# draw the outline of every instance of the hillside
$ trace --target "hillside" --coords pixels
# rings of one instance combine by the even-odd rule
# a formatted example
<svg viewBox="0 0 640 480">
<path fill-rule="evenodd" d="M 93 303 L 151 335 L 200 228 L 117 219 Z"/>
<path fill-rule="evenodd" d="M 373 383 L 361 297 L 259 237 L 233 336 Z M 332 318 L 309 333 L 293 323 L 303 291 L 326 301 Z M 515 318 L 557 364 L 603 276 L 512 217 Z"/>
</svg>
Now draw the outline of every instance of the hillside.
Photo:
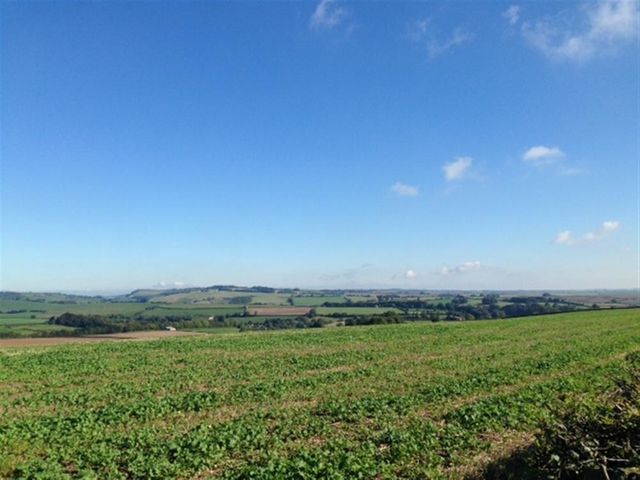
<svg viewBox="0 0 640 480">
<path fill-rule="evenodd" d="M 78 345 L 0 350 L 0 477 L 171 478 L 461 478 L 476 471 L 489 461 L 531 443 L 536 427 L 568 401 L 594 399 L 612 387 L 627 354 L 640 346 L 640 315 L 638 310 L 607 310 L 484 322 L 428 323 L 270 333 L 250 333 L 132 343 Z"/>
</svg>

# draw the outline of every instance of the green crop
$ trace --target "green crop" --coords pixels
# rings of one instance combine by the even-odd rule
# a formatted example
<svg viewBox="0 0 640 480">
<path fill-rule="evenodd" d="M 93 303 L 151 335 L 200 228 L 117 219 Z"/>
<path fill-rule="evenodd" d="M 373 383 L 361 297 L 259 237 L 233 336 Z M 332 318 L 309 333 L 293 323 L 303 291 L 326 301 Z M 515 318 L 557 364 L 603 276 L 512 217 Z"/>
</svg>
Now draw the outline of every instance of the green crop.
<svg viewBox="0 0 640 480">
<path fill-rule="evenodd" d="M 610 388 L 626 354 L 640 346 L 640 313 L 637 309 L 576 313 L 507 320 L 442 324 L 425 323 L 280 332 L 211 335 L 144 342 L 117 342 L 49 347 L 0 349 L 0 478 L 335 478 L 459 478 L 480 458 L 492 454 L 495 442 L 531 433 L 550 419 L 567 398 L 593 399 Z"/>
</svg>

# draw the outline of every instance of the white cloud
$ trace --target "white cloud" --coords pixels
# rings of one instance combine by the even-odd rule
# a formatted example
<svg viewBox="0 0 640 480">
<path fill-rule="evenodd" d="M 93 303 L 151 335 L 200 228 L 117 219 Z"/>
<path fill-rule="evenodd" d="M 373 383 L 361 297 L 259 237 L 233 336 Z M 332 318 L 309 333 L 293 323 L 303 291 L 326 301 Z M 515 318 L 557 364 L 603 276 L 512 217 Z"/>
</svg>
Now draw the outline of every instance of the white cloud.
<svg viewBox="0 0 640 480">
<path fill-rule="evenodd" d="M 620 225 L 620 222 L 611 220 L 603 222 L 599 229 L 594 231 L 585 233 L 583 236 L 576 239 L 569 230 L 561 231 L 556 237 L 554 241 L 555 244 L 568 246 L 592 243 L 601 240 L 619 229 Z"/>
<path fill-rule="evenodd" d="M 391 186 L 390 190 L 398 196 L 405 197 L 416 197 L 420 195 L 419 187 L 405 184 L 401 182 L 397 182 Z"/>
<path fill-rule="evenodd" d="M 429 58 L 433 59 L 457 47 L 469 42 L 473 39 L 473 35 L 460 27 L 456 27 L 449 36 L 443 37 L 439 36 L 431 25 L 430 19 L 423 19 L 413 23 L 409 28 L 409 37 L 414 41 L 418 43 L 424 44 Z"/>
<path fill-rule="evenodd" d="M 519 20 L 520 16 L 521 8 L 519 5 L 512 5 L 504 11 L 501 15 L 508 21 L 509 25 L 513 26 L 517 24 Z"/>
<path fill-rule="evenodd" d="M 542 145 L 538 145 L 530 148 L 522 155 L 522 160 L 528 164 L 537 167 L 552 167 L 551 169 L 556 175 L 566 177 L 579 176 L 587 173 L 586 169 L 567 165 L 564 161 L 566 157 L 565 153 L 558 147 L 550 147 Z"/>
<path fill-rule="evenodd" d="M 541 165 L 553 163 L 565 156 L 564 152 L 557 147 L 549 147 L 540 145 L 529 148 L 523 155 L 522 159 L 527 162 L 534 165 Z"/>
<path fill-rule="evenodd" d="M 444 172 L 445 177 L 447 181 L 453 181 L 460 180 L 466 177 L 474 160 L 470 157 L 458 157 L 452 162 L 445 164 L 442 168 Z"/>
<path fill-rule="evenodd" d="M 598 55 L 613 51 L 621 45 L 627 43 L 631 44 L 638 34 L 638 20 L 640 2 L 636 0 L 602 0 L 597 2 L 589 3 L 583 7 L 583 14 L 581 20 L 569 19 L 566 26 L 561 24 L 559 19 L 549 20 L 540 20 L 532 24 L 528 22 L 522 24 L 522 34 L 527 42 L 553 60 L 586 61 Z"/>
<path fill-rule="evenodd" d="M 309 25 L 311 29 L 315 30 L 328 29 L 332 29 L 337 26 L 350 16 L 348 10 L 335 4 L 335 0 L 321 0 L 317 5 L 310 19 Z"/>
<path fill-rule="evenodd" d="M 410 269 L 405 272 L 405 278 L 408 280 L 412 280 L 416 278 L 417 277 L 417 273 L 413 270 Z"/>
<path fill-rule="evenodd" d="M 566 231 L 559 232 L 554 241 L 554 243 L 561 245 L 569 245 L 573 243 L 572 233 L 568 230 L 564 230 Z"/>
<path fill-rule="evenodd" d="M 455 274 L 459 274 L 477 270 L 481 268 L 481 262 L 477 261 L 468 261 L 463 263 L 463 264 L 451 267 L 443 266 L 440 271 L 440 274 L 444 276 Z"/>
</svg>

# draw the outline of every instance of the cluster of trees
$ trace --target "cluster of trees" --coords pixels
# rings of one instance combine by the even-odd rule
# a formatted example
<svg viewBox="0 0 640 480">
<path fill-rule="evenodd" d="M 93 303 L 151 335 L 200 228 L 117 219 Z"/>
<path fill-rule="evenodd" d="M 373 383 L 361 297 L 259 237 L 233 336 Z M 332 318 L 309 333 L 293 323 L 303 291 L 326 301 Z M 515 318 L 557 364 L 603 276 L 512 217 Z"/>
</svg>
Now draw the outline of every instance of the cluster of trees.
<svg viewBox="0 0 640 480">
<path fill-rule="evenodd" d="M 228 302 L 229 304 L 238 305 L 247 305 L 251 303 L 253 298 L 252 296 L 246 296 L 242 295 L 244 296 L 239 296 L 230 298 Z"/>
<path fill-rule="evenodd" d="M 157 330 L 172 326 L 179 329 L 221 327 L 227 324 L 224 316 L 217 316 L 212 319 L 194 319 L 189 315 L 142 316 L 138 315 L 131 317 L 127 317 L 120 315 L 106 315 L 64 313 L 56 317 L 52 317 L 48 320 L 48 324 L 75 327 L 74 333 L 78 335 L 116 333 L 145 330 Z"/>
<path fill-rule="evenodd" d="M 573 311 L 584 307 L 579 304 L 568 302 L 562 299 L 553 297 L 548 294 L 540 296 L 533 296 L 513 297 L 505 299 L 505 304 L 499 304 L 500 297 L 496 294 L 485 294 L 479 303 L 469 303 L 468 298 L 463 295 L 453 295 L 446 299 L 437 302 L 422 300 L 418 297 L 406 297 L 386 295 L 379 295 L 377 299 L 363 302 L 347 302 L 348 306 L 388 308 L 394 308 L 400 310 L 407 319 L 428 319 L 433 321 L 450 320 L 496 319 L 511 317 L 535 315 Z M 329 307 L 345 307 L 344 303 L 326 302 L 322 305 Z"/>
<path fill-rule="evenodd" d="M 239 325 L 240 331 L 255 331 L 272 330 L 291 329 L 314 328 L 321 328 L 326 324 L 326 320 L 318 318 L 302 317 L 273 317 L 258 321 L 253 321 L 245 322 Z"/>
<path fill-rule="evenodd" d="M 394 314 L 390 315 L 382 314 L 384 315 L 365 316 L 361 316 L 349 317 L 344 319 L 344 325 L 347 326 L 374 325 L 380 325 L 393 324 L 404 323 L 405 320 L 401 317 Z"/>
</svg>

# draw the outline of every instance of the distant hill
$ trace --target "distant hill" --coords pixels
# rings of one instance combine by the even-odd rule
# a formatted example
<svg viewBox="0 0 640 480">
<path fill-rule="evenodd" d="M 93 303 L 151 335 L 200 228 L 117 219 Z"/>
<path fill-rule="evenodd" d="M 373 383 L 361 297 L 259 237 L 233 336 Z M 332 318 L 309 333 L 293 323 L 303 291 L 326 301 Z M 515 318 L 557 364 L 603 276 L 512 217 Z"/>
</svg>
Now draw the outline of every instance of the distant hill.
<svg viewBox="0 0 640 480">
<path fill-rule="evenodd" d="M 55 292 L 24 292 L 0 291 L 0 301 L 5 301 L 9 300 L 16 301 L 44 302 L 49 303 L 84 303 L 103 299 L 103 296 L 94 296 L 71 294 L 67 294 Z"/>
</svg>

